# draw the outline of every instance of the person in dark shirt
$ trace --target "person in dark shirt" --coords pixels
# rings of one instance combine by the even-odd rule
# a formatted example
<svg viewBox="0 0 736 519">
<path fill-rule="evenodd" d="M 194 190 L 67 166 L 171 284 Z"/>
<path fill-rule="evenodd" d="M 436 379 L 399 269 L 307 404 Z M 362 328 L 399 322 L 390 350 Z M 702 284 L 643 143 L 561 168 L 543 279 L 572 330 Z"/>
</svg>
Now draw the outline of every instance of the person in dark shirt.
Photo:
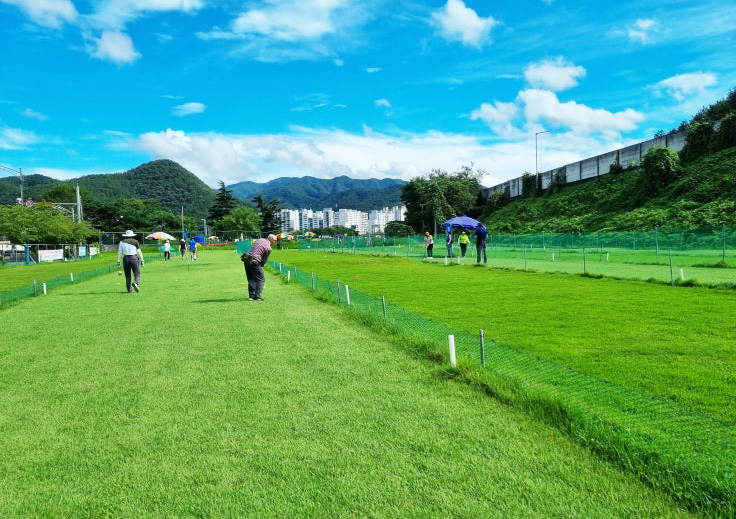
<svg viewBox="0 0 736 519">
<path fill-rule="evenodd" d="M 483 224 L 479 223 L 476 227 L 475 235 L 476 241 L 477 259 L 477 263 L 480 263 L 481 257 L 481 253 L 483 257 L 484 264 L 487 264 L 486 240 L 488 234 L 487 230 Z"/>
</svg>

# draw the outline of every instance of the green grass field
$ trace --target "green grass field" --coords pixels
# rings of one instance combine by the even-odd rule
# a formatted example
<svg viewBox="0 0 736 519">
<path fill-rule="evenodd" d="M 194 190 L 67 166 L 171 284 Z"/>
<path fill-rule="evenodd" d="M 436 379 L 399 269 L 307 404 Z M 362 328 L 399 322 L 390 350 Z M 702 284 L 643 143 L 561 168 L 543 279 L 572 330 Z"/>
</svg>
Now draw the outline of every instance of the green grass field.
<svg viewBox="0 0 736 519">
<path fill-rule="evenodd" d="M 444 367 L 408 355 L 395 340 L 346 318 L 342 309 L 316 301 L 309 293 L 268 276 L 264 303 L 245 301 L 244 274 L 236 253 L 206 253 L 193 265 L 175 261 L 146 264 L 139 294 L 127 294 L 114 273 L 71 285 L 1 310 L 6 338 L 0 351 L 0 518 L 75 517 L 185 518 L 194 517 L 421 517 L 588 518 L 689 517 L 669 499 L 602 461 L 556 431 L 466 385 L 448 379 Z M 426 293 L 419 287 L 416 299 Z"/>
<path fill-rule="evenodd" d="M 638 280 L 652 280 L 660 283 L 691 284 L 736 288 L 736 256 L 731 248 L 723 254 L 721 250 L 673 250 L 671 267 L 668 249 L 628 249 L 609 247 L 583 249 L 552 246 L 542 247 L 539 243 L 532 247 L 525 247 L 521 242 L 515 245 L 498 246 L 490 244 L 487 248 L 488 266 L 512 269 L 579 274 L 586 273 L 608 277 Z M 336 252 L 347 255 L 356 254 L 369 254 L 413 258 L 421 258 L 425 253 L 421 237 L 410 237 L 408 241 L 404 237 L 387 241 L 392 245 L 384 245 L 383 240 L 373 240 L 369 246 L 357 239 L 354 247 L 349 243 L 343 248 L 335 247 L 336 240 L 316 240 L 299 242 L 301 250 L 312 252 Z M 469 244 L 466 258 L 458 258 L 460 251 L 458 245 L 454 246 L 455 258 L 444 259 L 447 252 L 444 243 L 435 242 L 433 262 L 442 263 L 446 261 L 457 264 L 470 265 L 476 263 L 476 252 L 474 244 Z"/>
<path fill-rule="evenodd" d="M 639 282 L 589 278 L 572 275 L 511 271 L 491 268 L 466 267 L 375 256 L 289 251 L 276 251 L 271 258 L 328 279 L 338 279 L 358 290 L 386 298 L 398 305 L 448 325 L 475 333 L 482 328 L 488 337 L 630 388 L 680 404 L 693 411 L 732 422 L 736 420 L 736 328 L 732 325 L 736 311 L 736 291 L 692 287 L 677 287 Z"/>
</svg>

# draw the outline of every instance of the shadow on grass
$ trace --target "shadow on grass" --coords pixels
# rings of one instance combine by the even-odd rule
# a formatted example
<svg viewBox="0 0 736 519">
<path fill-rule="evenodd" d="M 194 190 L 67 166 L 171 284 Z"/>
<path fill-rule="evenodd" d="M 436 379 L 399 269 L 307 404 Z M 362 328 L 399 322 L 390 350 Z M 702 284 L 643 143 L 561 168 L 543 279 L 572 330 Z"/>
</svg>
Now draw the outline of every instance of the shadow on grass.
<svg viewBox="0 0 736 519">
<path fill-rule="evenodd" d="M 212 303 L 220 303 L 235 302 L 248 301 L 246 296 L 242 296 L 240 297 L 230 298 L 212 299 L 208 299 L 194 300 L 191 302 L 198 303 L 205 303 L 203 304 Z"/>
</svg>

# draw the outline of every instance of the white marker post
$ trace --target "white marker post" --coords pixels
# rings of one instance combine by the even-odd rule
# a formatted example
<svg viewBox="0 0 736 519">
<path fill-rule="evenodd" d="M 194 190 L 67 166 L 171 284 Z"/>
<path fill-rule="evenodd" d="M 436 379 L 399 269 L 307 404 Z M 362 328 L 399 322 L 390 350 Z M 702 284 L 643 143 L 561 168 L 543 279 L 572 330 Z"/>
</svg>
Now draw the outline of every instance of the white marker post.
<svg viewBox="0 0 736 519">
<path fill-rule="evenodd" d="M 346 297 L 346 302 L 349 307 L 350 305 L 350 298 L 349 287 L 346 283 L 345 287 Z"/>
<path fill-rule="evenodd" d="M 74 282 L 74 278 L 73 273 L 70 273 L 70 278 L 72 283 Z"/>
<path fill-rule="evenodd" d="M 684 269 L 682 268 L 680 268 L 680 271 L 681 281 L 684 281 L 685 280 L 684 273 Z"/>
<path fill-rule="evenodd" d="M 47 290 L 46 283 L 43 283 L 43 294 L 45 295 L 47 294 Z"/>
<path fill-rule="evenodd" d="M 289 271 L 291 270 L 287 271 L 287 283 L 291 282 L 290 281 L 290 277 L 291 271 Z"/>
<path fill-rule="evenodd" d="M 456 358 L 455 344 L 455 340 L 454 335 L 448 335 L 449 347 L 450 360 L 451 366 L 456 367 L 457 363 Z"/>
</svg>

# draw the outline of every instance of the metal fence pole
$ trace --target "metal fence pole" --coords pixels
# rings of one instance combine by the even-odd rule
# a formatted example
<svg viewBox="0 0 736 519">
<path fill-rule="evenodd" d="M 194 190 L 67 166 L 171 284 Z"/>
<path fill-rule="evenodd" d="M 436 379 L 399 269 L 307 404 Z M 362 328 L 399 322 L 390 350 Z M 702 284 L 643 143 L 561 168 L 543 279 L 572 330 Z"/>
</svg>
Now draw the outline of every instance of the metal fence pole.
<svg viewBox="0 0 736 519">
<path fill-rule="evenodd" d="M 674 285 L 673 264 L 672 263 L 672 253 L 670 248 L 669 250 L 669 261 L 670 269 L 671 281 L 671 285 Z"/>
</svg>

